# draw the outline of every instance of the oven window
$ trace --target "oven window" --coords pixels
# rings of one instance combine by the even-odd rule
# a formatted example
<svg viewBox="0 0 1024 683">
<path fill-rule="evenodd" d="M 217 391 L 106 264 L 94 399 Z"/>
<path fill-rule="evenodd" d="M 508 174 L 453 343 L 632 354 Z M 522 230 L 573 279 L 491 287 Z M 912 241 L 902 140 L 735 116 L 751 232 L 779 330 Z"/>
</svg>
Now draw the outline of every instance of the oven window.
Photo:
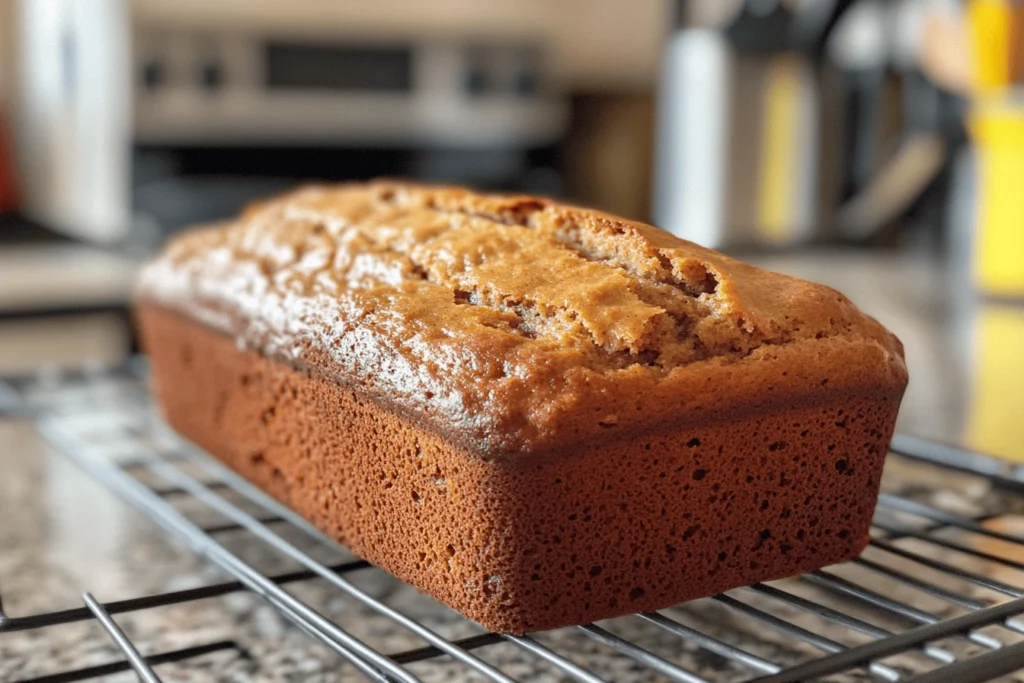
<svg viewBox="0 0 1024 683">
<path fill-rule="evenodd" d="M 271 88 L 299 90 L 401 92 L 412 90 L 412 55 L 409 47 L 356 47 L 325 44 L 270 42 L 265 45 L 266 69 L 266 85 Z"/>
</svg>

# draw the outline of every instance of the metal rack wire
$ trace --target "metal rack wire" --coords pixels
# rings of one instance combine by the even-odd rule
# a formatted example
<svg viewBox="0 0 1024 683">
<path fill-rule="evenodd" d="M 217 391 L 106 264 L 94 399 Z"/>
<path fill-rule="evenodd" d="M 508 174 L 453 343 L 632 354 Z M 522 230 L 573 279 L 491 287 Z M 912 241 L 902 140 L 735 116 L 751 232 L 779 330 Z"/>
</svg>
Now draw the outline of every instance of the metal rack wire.
<svg viewBox="0 0 1024 683">
<path fill-rule="evenodd" d="M 1024 467 L 912 437 L 897 436 L 891 448 L 899 457 L 983 478 L 1002 502 L 997 516 L 967 517 L 916 496 L 885 492 L 880 498 L 871 547 L 856 561 L 784 581 L 750 586 L 680 607 L 571 628 L 576 643 L 589 641 L 608 658 L 625 658 L 658 679 L 694 683 L 710 679 L 675 656 L 678 650 L 696 651 L 730 666 L 731 678 L 775 683 L 824 679 L 907 681 L 922 683 L 988 681 L 1024 668 L 1024 538 L 1000 523 L 1024 510 Z M 489 632 L 451 639 L 362 588 L 352 577 L 364 572 L 382 572 L 359 559 L 328 563 L 316 559 L 307 545 L 337 547 L 301 518 L 170 432 L 154 415 L 143 387 L 140 365 L 110 371 L 99 369 L 72 376 L 47 376 L 0 383 L 0 411 L 28 415 L 45 438 L 106 487 L 143 512 L 169 534 L 227 574 L 233 580 L 102 604 L 86 593 L 83 607 L 22 616 L 0 614 L 0 635 L 90 620 L 97 621 L 123 653 L 125 659 L 31 679 L 33 683 L 87 680 L 131 669 L 145 682 L 160 681 L 159 666 L 230 649 L 246 655 L 244 643 L 225 640 L 144 656 L 115 621 L 115 616 L 250 591 L 274 606 L 287 620 L 373 681 L 418 681 L 425 663 L 447 661 L 477 679 L 510 682 L 515 676 L 487 658 L 488 647 L 510 644 L 524 660 L 541 663 L 561 679 L 596 683 L 610 678 L 549 633 L 516 636 Z M 324 615 L 322 606 L 302 599 L 289 587 L 318 579 L 360 610 L 379 616 L 419 645 L 395 651 L 353 634 L 344 620 Z M 228 532 L 245 534 L 247 543 L 260 544 L 300 567 L 289 572 L 263 573 L 218 538 Z M 657 646 L 629 636 L 638 625 L 658 633 Z M 183 508 L 217 513 L 217 523 L 201 522 Z M 714 611 L 718 627 L 693 616 L 697 608 Z M 767 653 L 786 648 L 800 656 L 774 657 Z M 462 619 L 439 605 L 441 618 Z"/>
</svg>

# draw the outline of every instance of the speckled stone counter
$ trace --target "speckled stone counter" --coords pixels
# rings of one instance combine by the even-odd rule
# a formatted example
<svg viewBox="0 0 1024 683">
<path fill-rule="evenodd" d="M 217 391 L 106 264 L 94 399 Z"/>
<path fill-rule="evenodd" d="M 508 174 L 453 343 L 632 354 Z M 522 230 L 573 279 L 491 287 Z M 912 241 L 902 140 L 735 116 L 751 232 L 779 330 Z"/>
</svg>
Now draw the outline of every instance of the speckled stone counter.
<svg viewBox="0 0 1024 683">
<path fill-rule="evenodd" d="M 53 452 L 28 422 L 0 417 L 0 586 L 4 613 L 12 617 L 81 606 L 83 590 L 106 602 L 217 583 L 229 578 L 171 539 L 151 521 L 100 486 L 66 458 Z M 835 285 L 897 332 L 905 342 L 912 378 L 899 429 L 947 441 L 962 441 L 972 408 L 966 403 L 971 379 L 971 357 L 940 285 L 943 273 L 927 262 L 909 260 L 884 265 L 855 256 L 827 261 L 780 258 L 768 264 Z M 227 639 L 238 646 L 157 669 L 164 681 L 363 681 L 355 668 L 287 623 L 275 610 L 249 592 L 239 592 L 195 602 L 116 615 L 117 621 L 145 655 Z M 0 635 L 0 681 L 12 681 L 120 660 L 122 656 L 95 621 L 80 622 Z M 1024 535 L 1024 509 L 982 480 L 891 457 L 883 487 L 969 517 L 999 513 L 1002 531 Z M 699 601 L 664 613 L 778 664 L 787 665 L 822 654 L 711 601 Z M 287 588 L 357 637 L 388 653 L 423 644 L 319 580 L 290 584 Z M 748 680 L 751 671 L 634 618 L 606 622 L 607 628 L 712 681 Z M 370 567 L 347 574 L 356 585 L 451 639 L 473 635 L 482 631 L 378 570 Z M 666 680 L 571 628 L 535 636 L 605 679 L 617 682 Z M 519 681 L 561 681 L 570 679 L 507 642 L 475 651 Z M 237 533 L 227 532 L 217 537 L 246 561 L 267 574 L 298 568 Z M 868 640 L 844 627 L 824 628 L 819 618 L 764 599 L 765 610 L 849 646 Z M 940 617 L 964 612 L 957 606 L 877 578 L 879 589 Z M 445 658 L 408 665 L 423 681 L 482 680 Z M 1009 584 L 1024 588 L 1024 575 L 981 562 L 969 569 Z M 342 550 L 292 538 L 328 564 L 351 558 Z M 835 574 L 859 581 L 866 567 L 843 567 Z M 976 650 L 979 646 L 960 638 L 947 646 L 958 653 Z M 815 588 L 804 584 L 791 590 L 815 599 Z M 971 599 L 993 601 L 990 592 L 972 589 Z M 125 672 L 103 680 L 132 681 L 135 675 Z M 853 673 L 841 680 L 874 680 L 866 673 Z M 877 614 L 865 613 L 863 618 L 884 627 Z M 903 620 L 890 625 L 895 631 L 909 627 Z M 1009 643 L 1015 637 L 1004 629 L 999 636 Z M 758 605 L 758 596 L 743 599 Z"/>
</svg>

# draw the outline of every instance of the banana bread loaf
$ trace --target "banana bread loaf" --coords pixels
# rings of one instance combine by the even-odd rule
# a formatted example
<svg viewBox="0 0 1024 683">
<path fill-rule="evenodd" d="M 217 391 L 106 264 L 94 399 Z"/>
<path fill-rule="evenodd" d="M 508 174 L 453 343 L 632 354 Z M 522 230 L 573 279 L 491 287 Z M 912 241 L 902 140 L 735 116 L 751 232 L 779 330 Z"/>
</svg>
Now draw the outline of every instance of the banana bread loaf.
<svg viewBox="0 0 1024 683">
<path fill-rule="evenodd" d="M 364 557 L 494 631 L 525 632 L 655 609 L 756 581 L 775 579 L 851 558 L 866 545 L 884 458 L 907 377 L 900 341 L 834 290 L 740 263 L 645 225 L 539 198 L 478 195 L 466 190 L 380 183 L 302 189 L 249 209 L 237 220 L 184 233 L 144 269 L 137 293 L 137 315 L 159 402 L 170 425 Z"/>
</svg>

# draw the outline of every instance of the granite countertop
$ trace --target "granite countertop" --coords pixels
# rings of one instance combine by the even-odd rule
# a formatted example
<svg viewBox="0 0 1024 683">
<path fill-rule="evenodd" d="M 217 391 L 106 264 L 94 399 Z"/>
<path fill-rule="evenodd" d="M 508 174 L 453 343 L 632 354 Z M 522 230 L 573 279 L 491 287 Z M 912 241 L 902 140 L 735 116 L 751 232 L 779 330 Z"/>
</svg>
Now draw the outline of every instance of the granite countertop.
<svg viewBox="0 0 1024 683">
<path fill-rule="evenodd" d="M 225 581 L 224 575 L 170 539 L 148 519 L 119 500 L 46 445 L 28 421 L 0 417 L 0 570 L 0 589 L 4 613 L 13 617 L 82 606 L 81 593 L 87 590 L 104 602 Z M 989 371 L 977 353 L 1005 353 L 1003 339 L 978 338 L 984 306 L 956 307 L 941 267 L 918 257 L 851 255 L 826 259 L 789 256 L 760 259 L 767 265 L 836 286 L 894 330 L 905 342 L 912 380 L 899 422 L 900 431 L 989 449 L 1009 445 L 1003 454 L 1024 460 L 1022 421 L 975 413 L 1013 397 L 999 381 L 978 375 Z M 286 623 L 272 608 L 250 593 L 239 592 L 186 604 L 115 615 L 118 622 L 145 654 L 222 640 L 234 640 L 240 647 L 157 668 L 164 681 L 363 681 L 354 668 Z M 120 660 L 122 656 L 96 622 L 89 621 L 0 635 L 0 681 L 17 681 L 45 674 Z M 1004 529 L 1024 536 L 1024 511 L 981 479 L 891 457 L 883 486 L 970 517 L 1001 512 Z M 665 612 L 782 665 L 806 659 L 815 651 L 772 633 L 708 600 Z M 418 646 L 417 642 L 317 580 L 293 584 L 289 588 L 355 635 L 387 652 Z M 713 682 L 749 679 L 750 671 L 703 651 L 636 619 L 608 621 L 607 629 L 639 642 Z M 351 573 L 355 584 L 451 638 L 479 634 L 478 628 L 374 568 Z M 574 630 L 565 629 L 536 637 L 611 681 L 663 680 Z M 476 651 L 518 680 L 541 681 L 569 680 L 506 642 Z M 296 567 L 227 532 L 219 539 L 263 572 L 290 571 Z M 443 659 L 409 665 L 424 681 L 481 680 Z M 849 645 L 858 642 L 847 629 L 823 630 L 811 615 L 794 615 L 794 621 Z M 947 603 L 916 594 L 905 600 L 942 616 L 958 612 Z M 1024 324 L 1024 308 L 998 307 L 1003 334 Z M 319 560 L 332 563 L 350 558 L 342 549 L 319 546 L 312 548 Z M 979 564 L 975 570 L 1024 588 L 1024 574 L 1001 576 L 993 565 Z M 1002 378 L 1020 377 L 1022 360 L 1015 366 L 1000 365 Z M 775 606 L 772 613 L 789 618 L 791 609 Z M 135 681 L 128 673 L 103 680 Z M 857 569 L 838 572 L 853 579 Z M 993 596 L 982 591 L 976 599 L 987 600 Z M 996 423 L 996 434 L 984 427 Z M 999 402 L 984 393 L 995 391 Z M 855 673 L 844 680 L 862 680 Z"/>
<path fill-rule="evenodd" d="M 8 314 L 21 311 L 123 306 L 127 302 L 139 263 L 139 259 L 76 243 L 56 242 L 56 243 L 7 246 L 0 250 L 0 311 Z"/>
</svg>

